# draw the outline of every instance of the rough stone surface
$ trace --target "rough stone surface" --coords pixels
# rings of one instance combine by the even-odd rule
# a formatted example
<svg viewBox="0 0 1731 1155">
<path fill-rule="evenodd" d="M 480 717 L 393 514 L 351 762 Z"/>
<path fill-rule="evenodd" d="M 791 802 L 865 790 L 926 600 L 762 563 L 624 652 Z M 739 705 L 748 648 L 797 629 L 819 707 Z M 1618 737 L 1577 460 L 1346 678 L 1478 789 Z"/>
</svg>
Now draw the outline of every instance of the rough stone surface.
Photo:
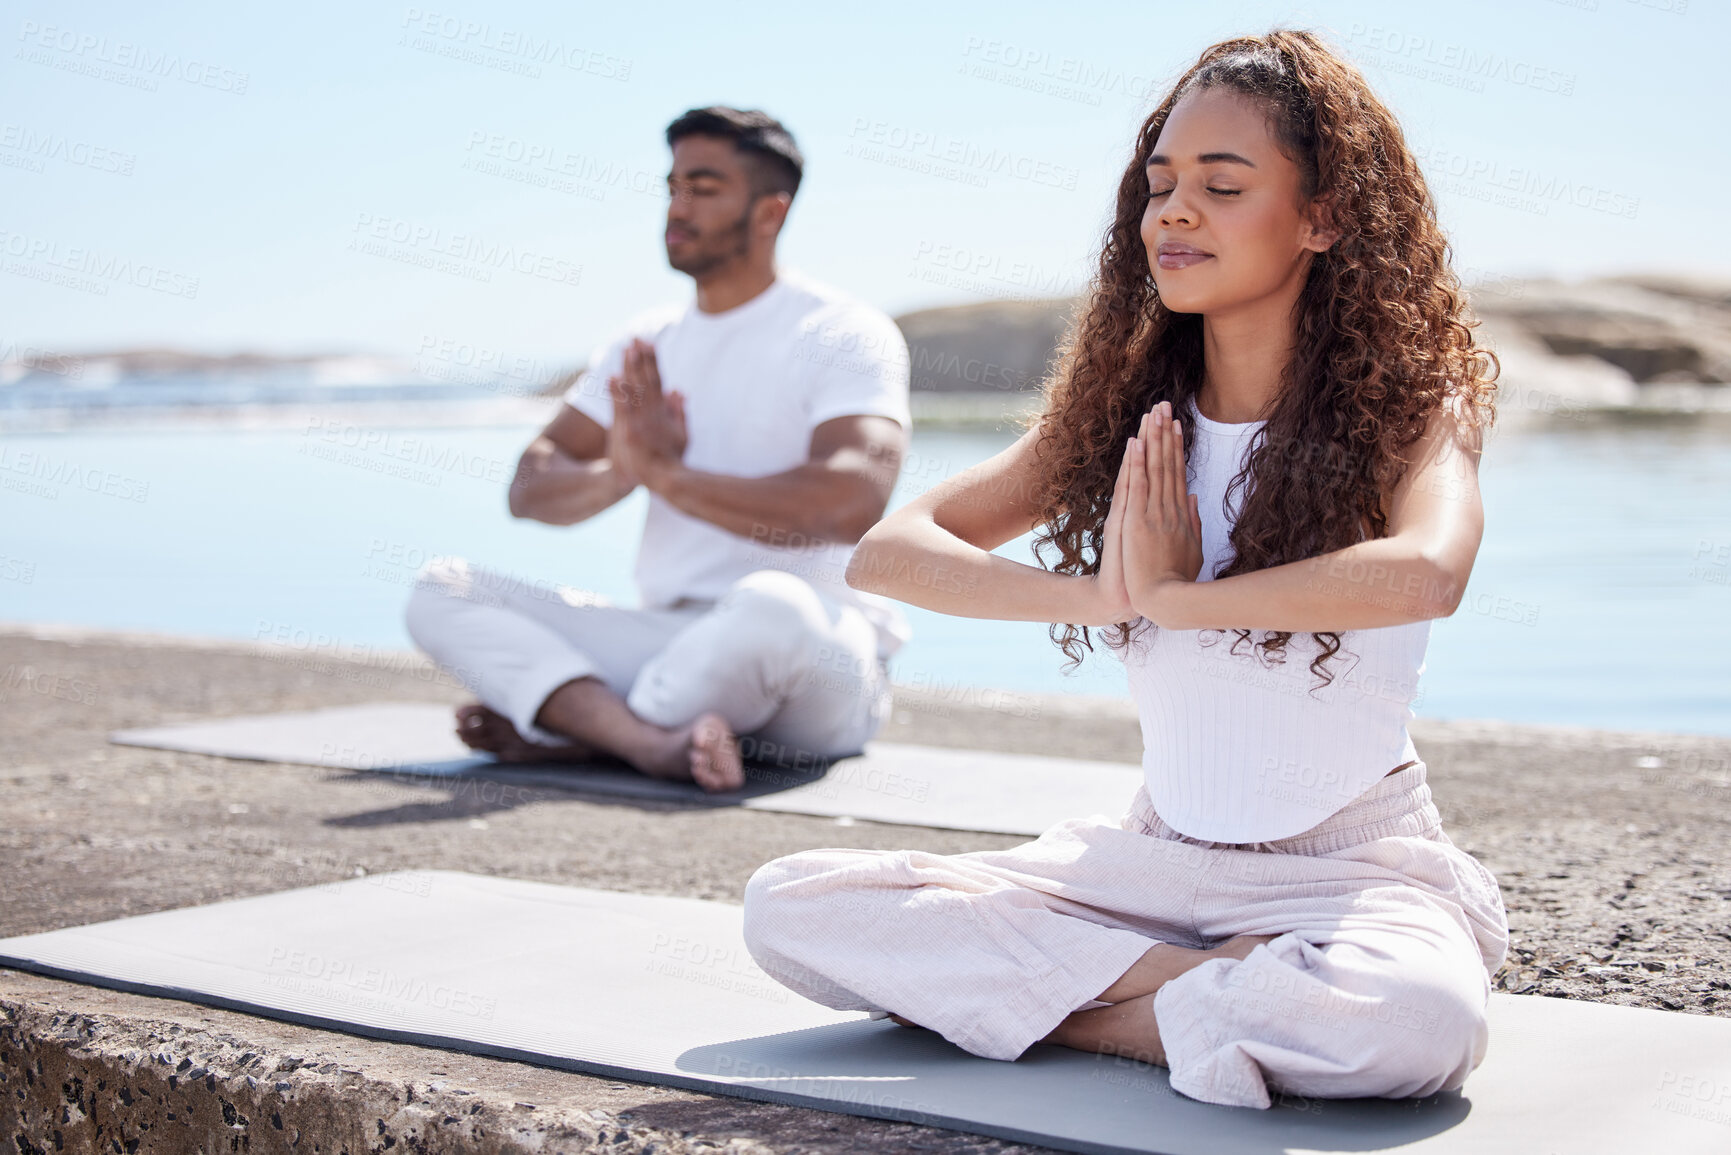
<svg viewBox="0 0 1731 1155">
<path fill-rule="evenodd" d="M 980 1155 L 1041 1150 L 967 1135 L 580 1075 L 563 1071 L 325 1033 L 244 1015 L 96 989 L 0 970 L 0 1133 L 11 1152 L 308 1152 L 517 1153 L 521 1152 L 716 1153 L 903 1151 L 930 1149 Z"/>
<path fill-rule="evenodd" d="M 738 902 L 748 874 L 767 858 L 817 846 L 912 847 L 947 853 L 1014 845 L 1016 838 L 737 810 L 719 811 L 595 798 L 561 790 L 479 789 L 475 783 L 406 786 L 373 776 L 107 745 L 109 729 L 373 700 L 462 701 L 462 694 L 417 660 L 382 654 L 369 666 L 308 652 L 82 632 L 0 631 L 0 863 L 0 936 L 32 932 L 397 869 L 446 868 L 585 886 Z M 227 1012 L 0 971 L 0 1133 L 15 1151 L 343 1151 L 654 1152 L 1033 1151 L 959 1133 L 704 1095 L 329 1033 Z M 1704 1014 L 1731 1015 L 1731 739 L 1425 720 L 1413 728 L 1449 833 L 1500 877 L 1516 937 L 1499 989 Z M 882 739 L 1137 762 L 1140 733 L 1129 702 L 1070 696 L 938 694 L 903 688 Z"/>
</svg>

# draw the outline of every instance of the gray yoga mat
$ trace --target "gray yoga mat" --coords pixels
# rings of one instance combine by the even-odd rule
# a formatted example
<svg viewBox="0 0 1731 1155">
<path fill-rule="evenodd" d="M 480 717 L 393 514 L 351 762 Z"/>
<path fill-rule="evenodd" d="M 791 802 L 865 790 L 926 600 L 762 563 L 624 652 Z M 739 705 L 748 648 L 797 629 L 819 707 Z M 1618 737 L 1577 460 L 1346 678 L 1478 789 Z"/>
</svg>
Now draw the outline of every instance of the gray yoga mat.
<svg viewBox="0 0 1731 1155">
<path fill-rule="evenodd" d="M 860 754 L 820 767 L 765 743 L 741 742 L 748 756 L 746 789 L 725 794 L 707 794 L 693 784 L 655 780 L 617 765 L 505 765 L 467 749 L 454 734 L 451 707 L 435 704 L 384 702 L 303 712 L 234 717 L 182 725 L 110 733 L 111 742 L 278 763 L 294 763 L 429 779 L 479 777 L 526 786 L 547 786 L 642 799 L 659 799 L 931 827 L 1036 836 L 1063 819 L 1102 814 L 1115 818 L 1127 809 L 1141 781 L 1141 768 L 1128 764 L 871 741 Z"/>
<path fill-rule="evenodd" d="M 1284 1100 L 1268 1111 L 1212 1106 L 1173 1093 L 1162 1069 L 1040 1045 L 1012 1064 L 973 1057 L 932 1034 L 821 1007 L 791 994 L 757 969 L 742 946 L 740 908 L 706 901 L 622 894 L 441 871 L 408 871 L 0 940 L 0 965 L 130 991 L 175 998 L 371 1037 L 439 1047 L 633 1080 L 945 1127 L 1080 1152 L 1156 1152 L 1168 1155 L 1389 1151 L 1483 1155 L 1725 1152 L 1730 1134 L 1731 1022 L 1722 1019 L 1534 997 L 1493 995 L 1489 1055 L 1462 1091 L 1419 1100 Z"/>
</svg>

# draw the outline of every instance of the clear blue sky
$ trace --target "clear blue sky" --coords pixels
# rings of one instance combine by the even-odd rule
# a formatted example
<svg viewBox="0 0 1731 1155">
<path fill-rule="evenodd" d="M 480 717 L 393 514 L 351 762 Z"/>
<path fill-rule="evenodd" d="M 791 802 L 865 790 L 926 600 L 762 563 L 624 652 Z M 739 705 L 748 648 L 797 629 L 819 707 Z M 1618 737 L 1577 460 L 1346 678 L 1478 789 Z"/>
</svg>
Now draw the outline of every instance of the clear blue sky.
<svg viewBox="0 0 1731 1155">
<path fill-rule="evenodd" d="M 232 4 L 7 3 L 0 19 L 0 341 L 73 352 L 150 343 L 214 351 L 361 351 L 413 356 L 429 340 L 466 342 L 551 361 L 581 360 L 632 311 L 689 295 L 689 281 L 666 269 L 659 243 L 665 123 L 687 107 L 716 102 L 767 108 L 793 129 L 808 158 L 807 178 L 784 236 L 782 260 L 890 310 L 1071 288 L 1084 279 L 1136 124 L 1169 80 L 1213 40 L 1284 24 L 1323 31 L 1359 62 L 1425 159 L 1460 266 L 1469 280 L 1643 270 L 1731 274 L 1723 48 L 1731 23 L 1725 5 L 1704 0 L 1464 0 L 1444 6 L 1361 3 L 766 4 L 732 5 L 495 2 Z M 529 272 L 490 263 L 484 254 L 509 251 Z"/>
</svg>

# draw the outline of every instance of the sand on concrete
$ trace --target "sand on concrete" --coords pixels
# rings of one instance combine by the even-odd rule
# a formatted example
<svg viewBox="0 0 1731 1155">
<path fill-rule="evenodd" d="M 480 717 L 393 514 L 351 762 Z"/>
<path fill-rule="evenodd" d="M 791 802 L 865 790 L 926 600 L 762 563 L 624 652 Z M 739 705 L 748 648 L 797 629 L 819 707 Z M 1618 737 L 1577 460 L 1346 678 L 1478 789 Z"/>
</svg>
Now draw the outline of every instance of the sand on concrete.
<svg viewBox="0 0 1731 1155">
<path fill-rule="evenodd" d="M 12 626 L 0 630 L 0 864 L 0 937 L 401 869 L 453 869 L 575 885 L 738 902 L 751 870 L 775 856 L 826 845 L 956 852 L 1012 846 L 1014 837 L 586 797 L 578 792 L 467 782 L 406 784 L 386 777 L 108 745 L 108 730 L 374 700 L 465 701 L 464 691 L 413 655 L 374 654 L 365 663 L 296 648 Z M 242 1015 L 0 970 L 0 1132 L 22 1136 L 21 1150 L 378 1150 L 398 1145 L 413 1151 L 1026 1151 L 1032 1148 L 940 1130 L 697 1094 L 322 1032 Z M 1597 1000 L 1695 1014 L 1731 1013 L 1731 738 L 1424 720 L 1413 727 L 1447 831 L 1500 878 L 1515 937 L 1496 986 L 1512 993 Z M 1138 762 L 1141 736 L 1129 702 L 1072 695 L 938 693 L 903 686 L 881 740 Z"/>
</svg>

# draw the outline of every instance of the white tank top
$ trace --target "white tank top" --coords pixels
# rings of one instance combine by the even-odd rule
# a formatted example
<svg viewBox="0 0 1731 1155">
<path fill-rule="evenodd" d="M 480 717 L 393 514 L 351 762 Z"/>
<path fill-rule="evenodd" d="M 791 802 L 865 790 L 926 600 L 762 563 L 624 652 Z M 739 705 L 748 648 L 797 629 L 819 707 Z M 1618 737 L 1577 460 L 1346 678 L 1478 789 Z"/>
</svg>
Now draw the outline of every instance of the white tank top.
<svg viewBox="0 0 1731 1155">
<path fill-rule="evenodd" d="M 1339 651 L 1323 665 L 1334 681 L 1312 692 L 1320 680 L 1308 667 L 1320 650 L 1308 632 L 1295 632 L 1287 642 L 1283 663 L 1272 665 L 1254 645 L 1273 631 L 1255 630 L 1243 641 L 1230 629 L 1174 630 L 1133 623 L 1134 638 L 1124 654 L 1131 694 L 1138 708 L 1144 741 L 1143 772 L 1154 809 L 1173 829 L 1197 839 L 1233 843 L 1261 842 L 1300 834 L 1336 813 L 1394 768 L 1419 757 L 1407 729 L 1424 664 L 1431 620 L 1342 632 Z M 1198 581 L 1211 580 L 1230 555 L 1228 536 L 1244 496 L 1242 486 L 1227 509 L 1226 488 L 1245 461 L 1249 442 L 1265 422 L 1227 424 L 1208 419 L 1189 407 L 1196 438 L 1189 460 L 1190 491 L 1198 496 L 1204 558 Z"/>
</svg>

